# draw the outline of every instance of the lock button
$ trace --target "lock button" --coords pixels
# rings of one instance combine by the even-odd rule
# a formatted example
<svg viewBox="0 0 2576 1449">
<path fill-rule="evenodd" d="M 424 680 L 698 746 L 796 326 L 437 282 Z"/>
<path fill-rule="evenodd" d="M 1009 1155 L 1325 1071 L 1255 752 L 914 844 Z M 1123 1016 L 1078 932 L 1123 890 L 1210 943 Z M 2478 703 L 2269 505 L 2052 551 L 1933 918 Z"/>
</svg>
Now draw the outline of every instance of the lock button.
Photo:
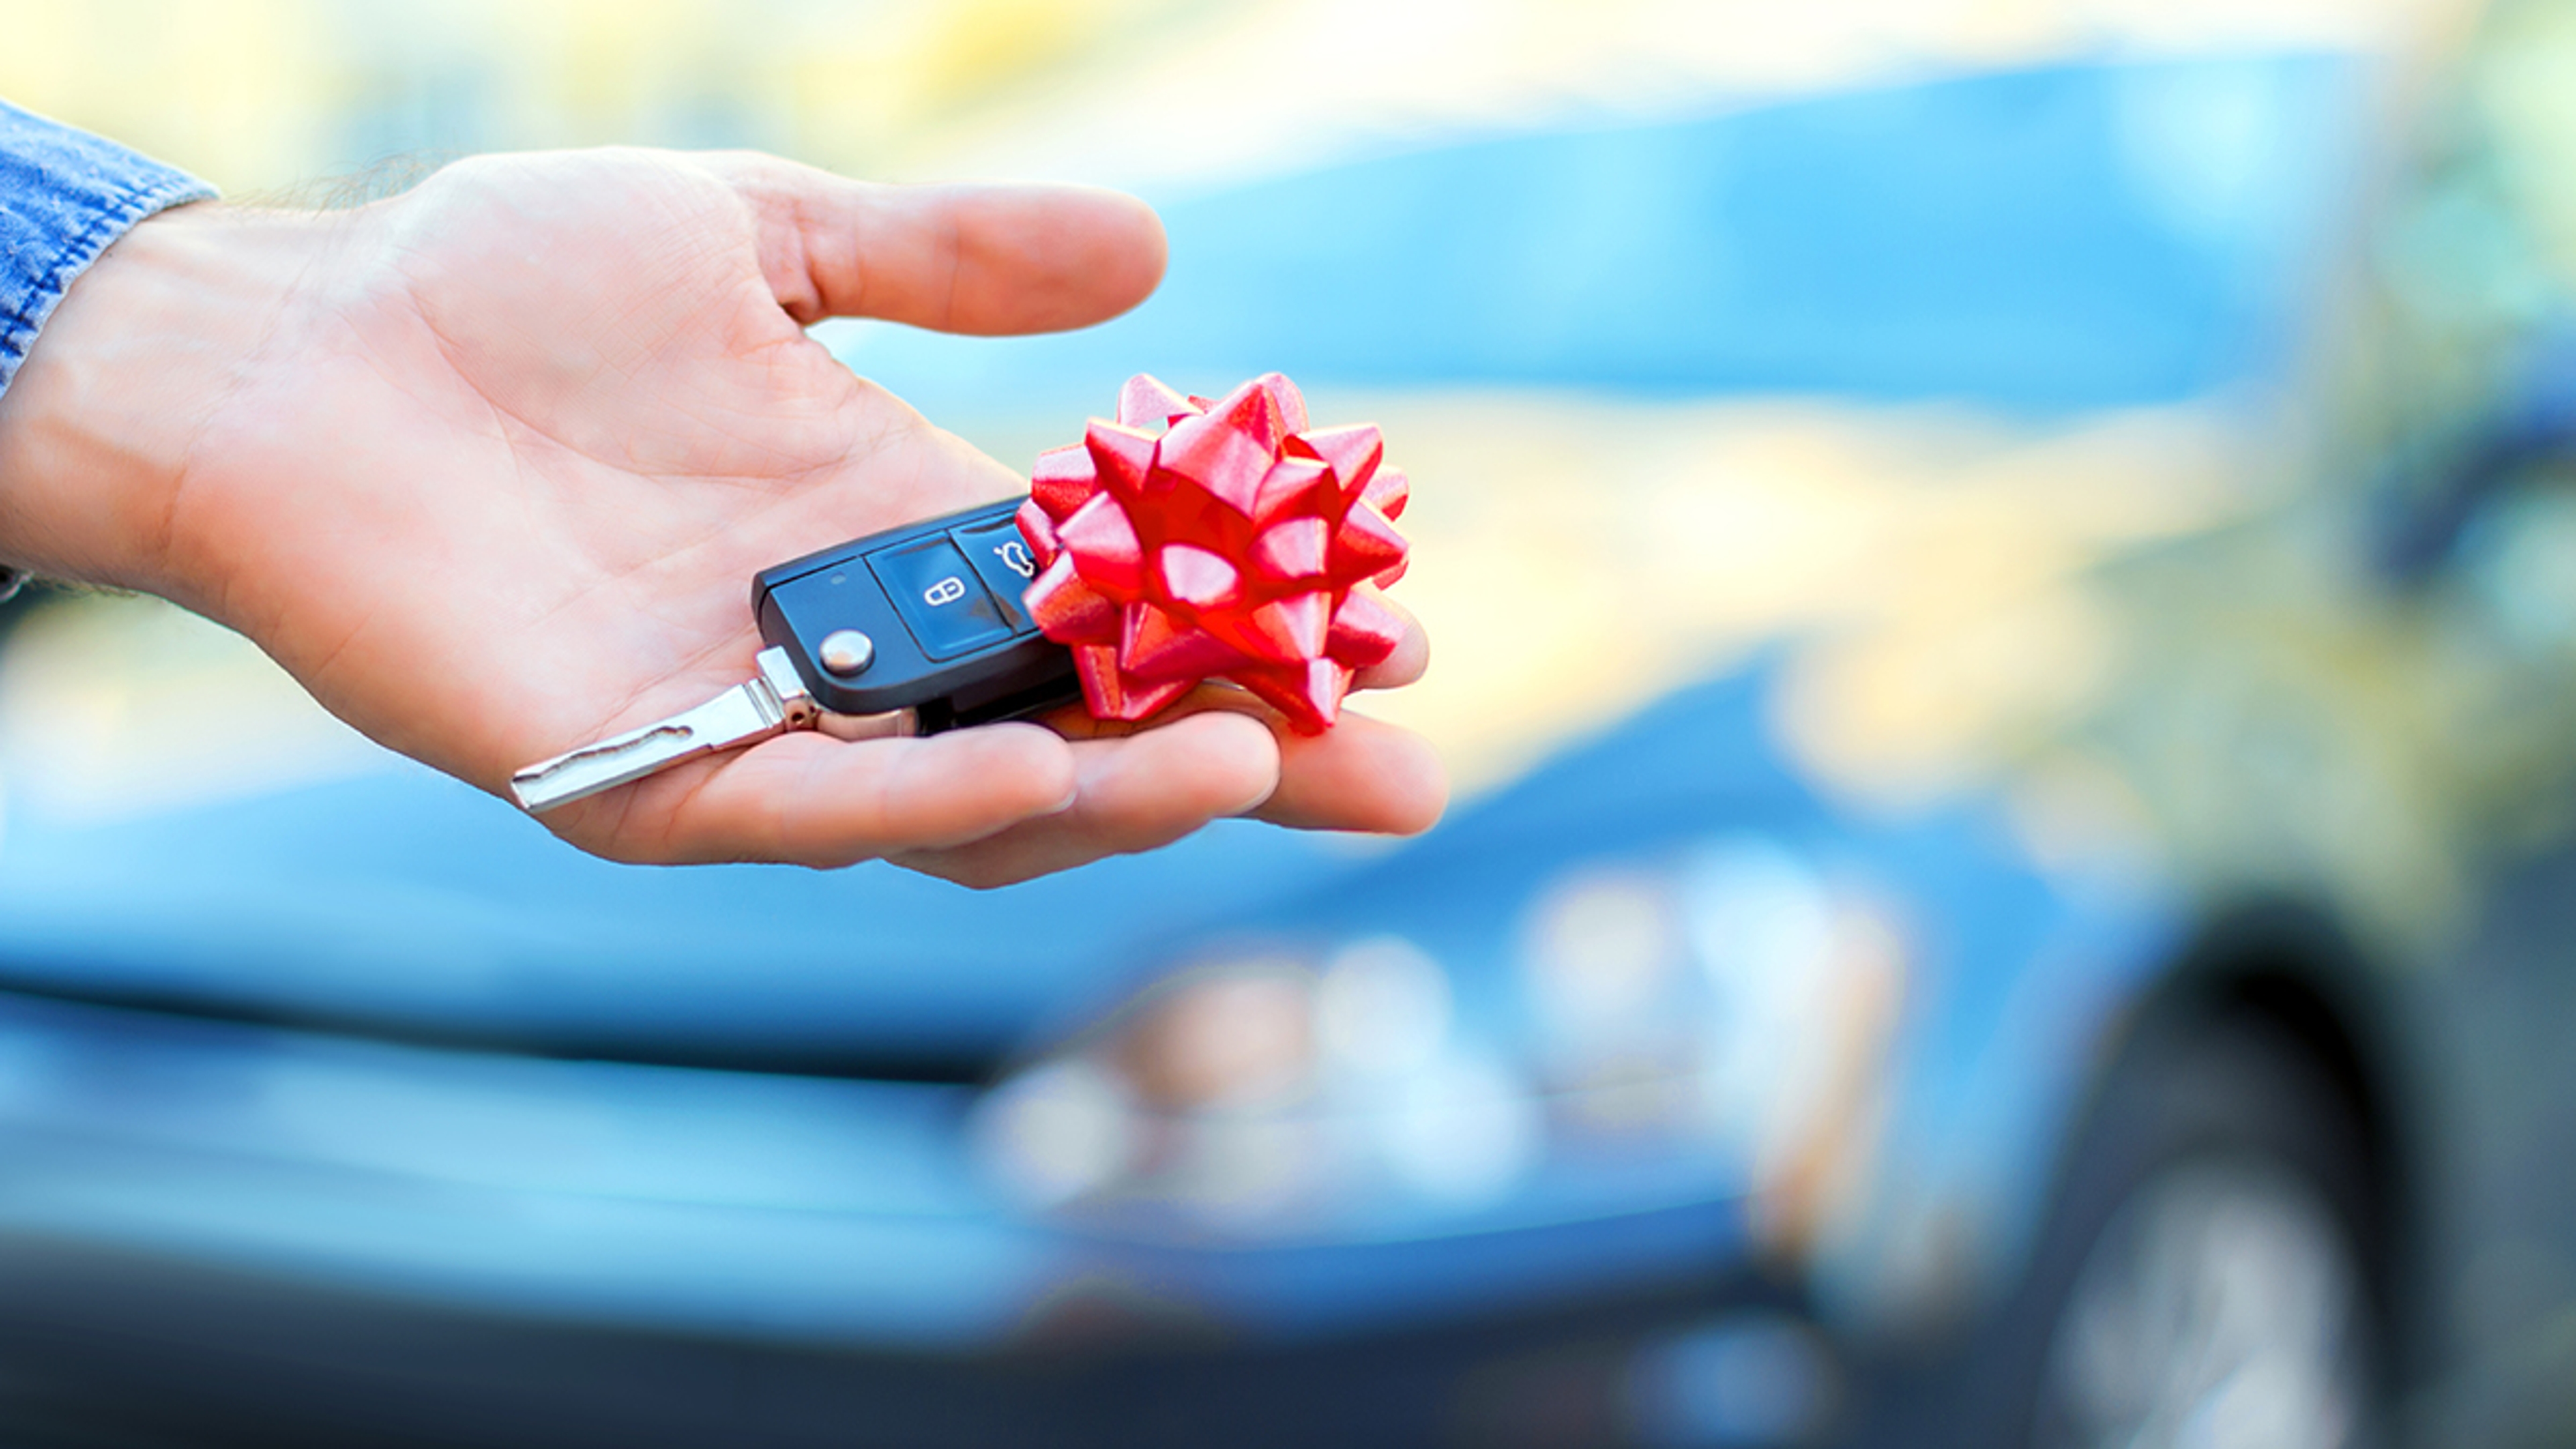
<svg viewBox="0 0 2576 1449">
<path fill-rule="evenodd" d="M 1004 621 L 1016 631 L 1032 627 L 1022 603 L 1023 595 L 1038 572 L 1036 561 L 1011 516 L 1000 520 L 952 530 L 949 535 L 998 601 Z"/>
<path fill-rule="evenodd" d="M 865 560 L 926 657 L 938 661 L 1006 640 L 1015 632 L 997 602 L 955 543 L 943 535 L 869 554 Z"/>
</svg>

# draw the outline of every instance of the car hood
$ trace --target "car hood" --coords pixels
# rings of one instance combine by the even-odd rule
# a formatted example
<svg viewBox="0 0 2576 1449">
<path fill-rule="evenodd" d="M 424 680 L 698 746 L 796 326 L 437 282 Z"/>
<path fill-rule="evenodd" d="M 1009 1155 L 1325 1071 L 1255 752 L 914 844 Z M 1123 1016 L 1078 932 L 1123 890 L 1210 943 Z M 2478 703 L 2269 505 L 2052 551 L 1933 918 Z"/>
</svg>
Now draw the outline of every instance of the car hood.
<svg viewBox="0 0 2576 1449">
<path fill-rule="evenodd" d="M 980 894 L 876 862 L 833 873 L 753 865 L 680 869 L 618 865 L 584 855 L 477 791 L 420 767 L 122 822 L 88 823 L 21 812 L 0 829 L 0 989 L 416 1040 L 555 1054 L 932 1080 L 979 1080 L 1011 1053 L 1080 1027 L 1192 942 L 1250 929 L 1349 929 L 1391 906 L 1428 872 L 1454 886 L 1483 877 L 1477 863 L 1556 853 L 1740 812 L 1819 819 L 1816 802 L 1780 763 L 1763 716 L 1770 671 L 1758 669 L 1685 690 L 1472 808 L 1426 840 L 1394 848 L 1225 821 L 1176 846 Z M 1507 914 L 1506 872 L 1453 895 L 1468 914 Z"/>
<path fill-rule="evenodd" d="M 588 858 L 476 791 L 417 768 L 106 826 L 17 817 L 0 836 L 0 981 L 22 990 L 514 1049 L 938 1078 L 973 1075 L 1061 999 L 1138 956 L 1144 942 L 1349 867 L 1348 852 L 1288 833 L 1225 824 L 1175 848 L 982 894 L 878 864 L 829 873 L 779 867 L 654 868 Z"/>
</svg>

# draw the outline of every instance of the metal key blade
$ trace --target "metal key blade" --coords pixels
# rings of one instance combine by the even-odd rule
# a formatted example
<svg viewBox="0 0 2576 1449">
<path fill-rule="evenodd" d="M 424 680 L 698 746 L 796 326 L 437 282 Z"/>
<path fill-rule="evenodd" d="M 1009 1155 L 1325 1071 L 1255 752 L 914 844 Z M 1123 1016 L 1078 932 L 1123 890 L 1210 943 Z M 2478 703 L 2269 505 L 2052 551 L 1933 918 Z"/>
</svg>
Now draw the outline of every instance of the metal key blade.
<svg viewBox="0 0 2576 1449">
<path fill-rule="evenodd" d="M 819 711 L 785 649 L 771 647 L 759 653 L 755 677 L 694 708 L 663 721 L 605 739 L 524 768 L 514 774 L 510 785 L 521 807 L 537 814 L 633 781 L 704 755 L 749 744 L 816 723 Z"/>
</svg>

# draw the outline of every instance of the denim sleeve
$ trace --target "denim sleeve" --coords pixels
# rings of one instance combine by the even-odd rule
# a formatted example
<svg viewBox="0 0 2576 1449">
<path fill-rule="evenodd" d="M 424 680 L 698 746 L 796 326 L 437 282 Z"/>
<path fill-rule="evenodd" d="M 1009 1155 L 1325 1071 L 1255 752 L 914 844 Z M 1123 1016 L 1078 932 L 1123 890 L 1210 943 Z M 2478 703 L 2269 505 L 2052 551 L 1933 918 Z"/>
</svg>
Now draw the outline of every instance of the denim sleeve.
<svg viewBox="0 0 2576 1449">
<path fill-rule="evenodd" d="M 38 333 L 72 281 L 112 243 L 141 219 L 170 206 L 215 195 L 207 183 L 88 134 L 0 102 L 0 392 L 5 392 Z"/>
</svg>

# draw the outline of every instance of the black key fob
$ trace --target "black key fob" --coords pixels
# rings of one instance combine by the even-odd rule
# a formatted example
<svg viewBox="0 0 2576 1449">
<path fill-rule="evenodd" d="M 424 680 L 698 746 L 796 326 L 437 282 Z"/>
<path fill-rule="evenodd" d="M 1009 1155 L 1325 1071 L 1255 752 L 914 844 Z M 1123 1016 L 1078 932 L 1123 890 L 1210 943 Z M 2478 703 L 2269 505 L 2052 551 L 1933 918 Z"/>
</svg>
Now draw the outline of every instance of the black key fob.
<svg viewBox="0 0 2576 1449">
<path fill-rule="evenodd" d="M 1037 562 L 1013 522 L 1021 500 L 1014 498 L 842 544 L 765 570 L 754 580 L 753 603 L 764 642 L 787 650 L 802 680 L 825 711 L 863 716 L 910 708 L 921 734 L 1032 715 L 1081 698 L 1071 652 L 1040 634 L 1022 605 L 1022 593 L 1037 573 Z"/>
</svg>

